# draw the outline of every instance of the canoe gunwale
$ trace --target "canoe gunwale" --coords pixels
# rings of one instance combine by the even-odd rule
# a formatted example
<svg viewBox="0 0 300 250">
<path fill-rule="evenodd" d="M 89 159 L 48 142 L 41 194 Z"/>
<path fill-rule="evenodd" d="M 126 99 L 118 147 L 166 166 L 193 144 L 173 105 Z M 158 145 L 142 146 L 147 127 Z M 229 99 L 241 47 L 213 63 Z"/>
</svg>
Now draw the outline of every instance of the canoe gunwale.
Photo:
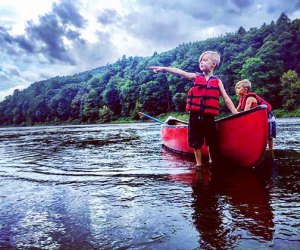
<svg viewBox="0 0 300 250">
<path fill-rule="evenodd" d="M 267 109 L 267 106 L 265 105 L 260 105 L 256 107 L 246 111 L 241 112 L 237 114 L 232 114 L 226 117 L 217 119 L 217 120 L 214 122 L 219 123 L 233 119 L 243 116 L 245 116 L 253 112 L 255 112 L 262 109 Z M 173 117 L 172 118 L 175 122 L 176 121 L 184 123 L 186 123 L 187 124 L 179 125 L 171 125 L 166 122 L 171 118 L 169 118 L 167 119 L 165 123 L 160 126 L 166 127 L 175 128 L 184 128 L 188 126 L 188 122 L 182 121 L 177 119 Z"/>
<path fill-rule="evenodd" d="M 237 114 L 233 114 L 226 117 L 222 118 L 216 120 L 216 123 L 218 123 L 229 120 L 237 118 L 241 116 L 245 116 L 249 114 L 257 111 L 263 109 L 267 109 L 267 106 L 265 105 L 260 105 L 256 107 L 246 111 L 241 112 Z"/>
<path fill-rule="evenodd" d="M 188 123 L 187 125 L 175 125 L 164 124 L 160 125 L 163 127 L 174 128 L 184 128 L 188 127 Z"/>
</svg>

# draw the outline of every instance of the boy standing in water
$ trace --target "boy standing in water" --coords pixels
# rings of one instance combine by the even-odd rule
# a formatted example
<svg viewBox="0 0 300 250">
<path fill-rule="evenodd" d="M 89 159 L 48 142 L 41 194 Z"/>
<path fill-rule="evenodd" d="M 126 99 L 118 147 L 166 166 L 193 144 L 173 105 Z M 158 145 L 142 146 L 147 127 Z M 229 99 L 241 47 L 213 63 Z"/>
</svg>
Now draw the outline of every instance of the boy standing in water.
<svg viewBox="0 0 300 250">
<path fill-rule="evenodd" d="M 211 156 L 209 148 L 216 150 L 216 127 L 214 117 L 219 114 L 219 100 L 220 94 L 224 99 L 225 103 L 232 113 L 238 113 L 233 103 L 226 92 L 223 84 L 220 79 L 213 75 L 214 70 L 220 63 L 220 54 L 214 51 L 206 51 L 199 56 L 199 66 L 201 73 L 193 73 L 184 71 L 180 69 L 171 67 L 155 66 L 148 67 L 156 73 L 165 72 L 177 75 L 194 82 L 194 84 L 188 93 L 186 109 L 189 113 L 188 142 L 190 147 L 194 149 L 197 167 L 202 166 L 202 155 L 201 146 L 206 144 L 209 152 L 209 161 L 212 162 Z"/>
<path fill-rule="evenodd" d="M 273 150 L 273 138 L 276 138 L 276 126 L 275 117 L 272 112 L 272 108 L 271 105 L 259 96 L 251 91 L 251 82 L 247 79 L 245 79 L 238 82 L 235 87 L 236 91 L 236 93 L 240 98 L 237 108 L 238 111 L 246 111 L 259 105 L 263 104 L 267 106 L 268 114 L 268 146 L 270 150 Z"/>
</svg>

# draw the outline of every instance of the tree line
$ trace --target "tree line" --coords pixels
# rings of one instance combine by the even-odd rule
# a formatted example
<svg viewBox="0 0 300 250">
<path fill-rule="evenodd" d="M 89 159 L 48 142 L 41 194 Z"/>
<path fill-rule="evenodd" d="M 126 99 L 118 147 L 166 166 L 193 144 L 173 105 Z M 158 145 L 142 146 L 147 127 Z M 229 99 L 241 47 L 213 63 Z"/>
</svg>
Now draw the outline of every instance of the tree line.
<svg viewBox="0 0 300 250">
<path fill-rule="evenodd" d="M 264 24 L 259 28 L 251 28 L 247 32 L 242 26 L 235 32 L 202 41 L 193 42 L 182 44 L 169 51 L 161 53 L 155 53 L 149 57 L 129 57 L 123 56 L 114 63 L 71 76 L 57 77 L 31 84 L 26 90 L 17 90 L 0 103 L 0 125 L 23 125 L 69 123 L 91 123 L 112 121 L 122 117 L 133 119 L 138 119 L 137 112 L 142 111 L 155 116 L 168 112 L 181 112 L 185 110 L 186 94 L 192 83 L 174 75 L 166 74 L 155 74 L 147 68 L 152 65 L 160 65 L 176 67 L 192 72 L 199 71 L 198 62 L 199 55 L 206 50 L 215 50 L 221 54 L 221 65 L 215 72 L 222 80 L 228 93 L 237 105 L 237 99 L 234 88 L 235 83 L 242 79 L 247 78 L 253 83 L 253 90 L 263 97 L 276 109 L 284 111 L 299 110 L 300 98 L 300 62 L 300 19 L 291 20 L 283 12 L 278 19 L 268 24 Z M 226 108 L 221 104 L 221 112 L 226 112 Z"/>
</svg>

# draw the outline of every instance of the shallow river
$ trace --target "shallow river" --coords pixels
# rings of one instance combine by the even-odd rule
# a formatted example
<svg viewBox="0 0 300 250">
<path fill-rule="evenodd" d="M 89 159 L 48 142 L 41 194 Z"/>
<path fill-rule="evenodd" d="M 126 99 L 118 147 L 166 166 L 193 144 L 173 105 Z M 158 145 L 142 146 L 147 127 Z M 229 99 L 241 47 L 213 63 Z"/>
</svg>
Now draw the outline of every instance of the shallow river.
<svg viewBox="0 0 300 250">
<path fill-rule="evenodd" d="M 256 169 L 242 170 L 228 170 L 225 162 L 221 172 L 205 168 L 195 172 L 193 159 L 178 156 L 162 148 L 160 138 L 160 124 L 148 123 L 112 125 L 36 127 L 16 128 L 0 128 L 0 249 L 233 249 L 300 249 L 300 119 L 277 119 L 278 133 L 276 141 L 274 156 L 268 151 L 263 162 Z"/>
</svg>

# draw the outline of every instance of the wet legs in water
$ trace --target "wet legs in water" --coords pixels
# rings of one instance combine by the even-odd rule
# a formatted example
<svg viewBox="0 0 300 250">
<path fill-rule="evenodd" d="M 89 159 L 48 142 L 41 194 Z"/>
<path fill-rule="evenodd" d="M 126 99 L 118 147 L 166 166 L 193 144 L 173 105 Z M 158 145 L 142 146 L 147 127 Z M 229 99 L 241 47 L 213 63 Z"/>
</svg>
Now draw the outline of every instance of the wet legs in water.
<svg viewBox="0 0 300 250">
<path fill-rule="evenodd" d="M 273 144 L 274 146 L 273 138 L 269 138 L 268 141 L 268 148 L 271 150 L 273 150 Z"/>
<path fill-rule="evenodd" d="M 194 153 L 196 161 L 196 166 L 201 166 L 203 165 L 202 154 L 203 156 L 201 149 L 202 148 L 195 148 L 194 151 Z M 211 156 L 210 152 L 209 147 L 207 147 L 209 159 L 209 163 L 210 165 L 213 161 L 211 157 Z"/>
<path fill-rule="evenodd" d="M 194 153 L 196 161 L 196 165 L 197 167 L 201 167 L 202 165 L 202 153 L 201 148 L 195 148 L 194 151 Z"/>
</svg>

